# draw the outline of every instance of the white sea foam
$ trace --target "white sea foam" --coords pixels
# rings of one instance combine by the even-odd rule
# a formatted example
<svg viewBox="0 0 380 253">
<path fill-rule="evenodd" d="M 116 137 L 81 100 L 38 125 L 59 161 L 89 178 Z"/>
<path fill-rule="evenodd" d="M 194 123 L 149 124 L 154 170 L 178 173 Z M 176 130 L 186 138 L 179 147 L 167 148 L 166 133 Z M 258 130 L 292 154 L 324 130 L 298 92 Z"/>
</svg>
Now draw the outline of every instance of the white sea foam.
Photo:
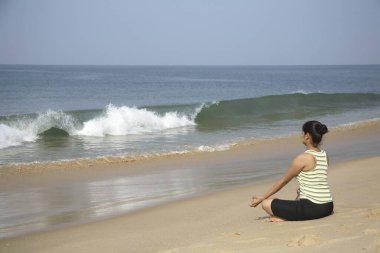
<svg viewBox="0 0 380 253">
<path fill-rule="evenodd" d="M 40 134 L 54 127 L 66 131 L 69 135 L 86 136 L 98 136 L 100 137 L 108 135 L 131 135 L 158 132 L 163 130 L 196 125 L 195 120 L 196 115 L 202 110 L 203 105 L 195 109 L 194 115 L 182 115 L 176 112 L 167 112 L 162 115 L 155 112 L 134 107 L 108 105 L 104 113 L 100 116 L 87 121 L 82 124 L 72 116 L 66 113 L 59 111 L 48 110 L 47 112 L 38 114 L 37 116 L 27 116 L 6 122 L 0 123 L 0 149 L 8 147 L 21 145 L 26 142 L 32 142 L 37 140 Z"/>
<path fill-rule="evenodd" d="M 184 115 L 180 115 L 176 112 L 168 112 L 163 115 L 161 115 L 149 110 L 125 106 L 117 107 L 113 105 L 108 105 L 105 113 L 101 116 L 83 123 L 83 128 L 75 132 L 76 135 L 94 136 L 117 135 L 124 135 L 148 133 L 160 131 L 173 128 L 195 125 L 194 121 L 191 117 Z"/>
<path fill-rule="evenodd" d="M 4 124 L 0 124 L 0 149 L 3 148 L 20 145 L 25 142 L 33 141 L 38 137 L 32 133 L 30 133 L 27 131 L 13 127 L 8 126 Z"/>
<path fill-rule="evenodd" d="M 212 146 L 202 145 L 197 148 L 197 151 L 204 152 L 211 152 L 224 151 L 228 150 L 233 146 L 237 144 L 224 144 L 222 145 Z"/>
<path fill-rule="evenodd" d="M 0 149 L 12 146 L 17 146 L 21 145 L 26 142 L 34 142 L 39 138 L 38 134 L 42 133 L 50 128 L 55 127 L 62 129 L 70 134 L 75 130 L 75 121 L 70 115 L 60 112 L 49 110 L 47 112 L 38 114 L 38 116 L 33 118 L 29 117 L 24 117 L 20 119 L 13 121 L 5 123 L 7 124 L 1 123 L 0 126 Z"/>
<path fill-rule="evenodd" d="M 291 93 L 292 94 L 302 94 L 306 95 L 311 93 L 312 92 L 308 92 L 302 89 L 298 90 L 297 90 Z"/>
</svg>

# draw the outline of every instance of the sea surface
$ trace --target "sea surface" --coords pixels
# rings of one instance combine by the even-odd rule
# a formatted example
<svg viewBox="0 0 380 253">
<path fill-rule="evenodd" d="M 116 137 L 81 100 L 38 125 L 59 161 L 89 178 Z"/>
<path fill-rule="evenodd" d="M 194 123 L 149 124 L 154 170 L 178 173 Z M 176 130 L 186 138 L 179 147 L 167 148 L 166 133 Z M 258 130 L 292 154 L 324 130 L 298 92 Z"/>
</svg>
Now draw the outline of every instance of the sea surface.
<svg viewBox="0 0 380 253">
<path fill-rule="evenodd" d="M 210 151 L 227 149 L 232 145 L 248 139 L 273 137 L 298 132 L 303 121 L 317 119 L 332 127 L 380 117 L 380 65 L 358 66 L 45 66 L 23 65 L 0 65 L 0 165 L 37 162 L 60 161 L 101 157 L 131 157 L 139 155 L 166 154 L 172 152 Z"/>
<path fill-rule="evenodd" d="M 380 119 L 380 65 L 340 66 L 56 66 L 0 65 L 0 174 L 5 166 L 16 171 L 20 166 L 31 165 L 48 170 L 58 164 L 71 164 L 71 169 L 75 169 L 78 161 L 94 164 L 97 160 L 110 161 L 196 152 L 216 152 L 230 149 L 233 145 L 259 140 L 276 138 L 300 132 L 304 121 L 315 119 L 321 121 L 331 128 L 339 128 L 365 121 Z M 240 161 L 235 158 L 205 162 L 194 159 L 192 163 L 162 168 L 158 166 L 152 170 L 112 177 L 41 185 L 28 186 L 28 175 L 23 175 L 24 185 L 9 188 L 0 185 L 0 239 L 35 232 L 90 222 L 180 199 L 254 182 L 259 179 L 281 174 L 290 157 L 289 152 L 285 150 L 275 154 L 252 154 Z M 332 161 L 341 161 L 362 156 L 379 155 L 380 145 L 378 136 L 357 141 L 349 153 L 345 150 L 345 143 L 336 144 L 328 150 Z"/>
</svg>

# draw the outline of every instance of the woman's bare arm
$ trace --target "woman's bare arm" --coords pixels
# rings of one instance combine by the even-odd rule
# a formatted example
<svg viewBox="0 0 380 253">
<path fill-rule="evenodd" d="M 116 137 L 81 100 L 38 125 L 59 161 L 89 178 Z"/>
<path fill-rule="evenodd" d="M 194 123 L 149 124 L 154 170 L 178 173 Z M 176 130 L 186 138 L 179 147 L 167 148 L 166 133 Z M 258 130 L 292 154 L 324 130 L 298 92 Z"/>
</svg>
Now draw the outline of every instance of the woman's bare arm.
<svg viewBox="0 0 380 253">
<path fill-rule="evenodd" d="M 260 204 L 263 200 L 269 198 L 280 190 L 290 181 L 301 172 L 304 167 L 310 162 L 310 156 L 307 154 L 301 154 L 294 158 L 294 159 L 289 167 L 285 173 L 263 196 L 257 196 L 253 197 L 253 200 L 250 206 L 255 207 Z"/>
</svg>

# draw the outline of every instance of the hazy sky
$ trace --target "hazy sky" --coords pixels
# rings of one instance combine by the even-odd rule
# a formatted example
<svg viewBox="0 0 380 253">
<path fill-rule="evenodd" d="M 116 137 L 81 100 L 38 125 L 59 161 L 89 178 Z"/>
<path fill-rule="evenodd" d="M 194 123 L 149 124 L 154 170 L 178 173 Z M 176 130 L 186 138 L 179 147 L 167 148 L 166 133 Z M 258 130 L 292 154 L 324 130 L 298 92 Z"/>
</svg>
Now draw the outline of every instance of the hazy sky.
<svg viewBox="0 0 380 253">
<path fill-rule="evenodd" d="M 69 64 L 132 65 L 268 65 L 329 64 L 380 64 L 380 0 L 185 0 L 30 0 L 0 0 L 0 64 Z"/>
</svg>

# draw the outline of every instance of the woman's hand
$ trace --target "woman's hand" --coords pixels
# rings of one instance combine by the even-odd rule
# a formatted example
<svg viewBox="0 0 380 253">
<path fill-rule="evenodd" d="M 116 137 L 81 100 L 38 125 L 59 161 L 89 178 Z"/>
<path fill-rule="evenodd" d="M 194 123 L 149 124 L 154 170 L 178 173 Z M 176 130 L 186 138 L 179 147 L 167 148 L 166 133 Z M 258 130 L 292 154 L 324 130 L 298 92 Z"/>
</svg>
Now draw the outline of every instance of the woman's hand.
<svg viewBox="0 0 380 253">
<path fill-rule="evenodd" d="M 255 207 L 259 205 L 265 198 L 261 196 L 254 196 L 252 199 L 250 206 L 251 207 Z"/>
<path fill-rule="evenodd" d="M 298 200 L 300 199 L 300 188 L 297 188 L 297 189 L 296 193 L 297 191 L 296 200 Z"/>
</svg>

